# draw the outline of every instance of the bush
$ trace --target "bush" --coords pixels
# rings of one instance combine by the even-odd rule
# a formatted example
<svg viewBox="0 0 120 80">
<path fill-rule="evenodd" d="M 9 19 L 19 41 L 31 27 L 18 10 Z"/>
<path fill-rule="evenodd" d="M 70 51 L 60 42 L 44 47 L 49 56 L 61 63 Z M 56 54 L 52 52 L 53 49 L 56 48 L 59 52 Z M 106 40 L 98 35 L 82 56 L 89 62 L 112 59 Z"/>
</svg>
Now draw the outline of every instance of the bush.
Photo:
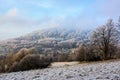
<svg viewBox="0 0 120 80">
<path fill-rule="evenodd" d="M 1 73 L 5 72 L 5 68 L 6 60 L 6 56 L 2 54 L 0 54 L 0 73 Z"/>
<path fill-rule="evenodd" d="M 49 63 L 49 58 L 44 56 L 32 54 L 33 55 L 28 55 L 26 56 L 18 63 L 13 64 L 11 68 L 10 68 L 8 72 L 22 71 L 27 70 L 35 69 L 44 68 L 48 67 L 51 63 L 50 61 Z"/>
<path fill-rule="evenodd" d="M 14 66 L 14 65 L 13 64 L 20 61 L 22 59 L 27 55 L 36 53 L 35 50 L 35 48 L 31 48 L 27 49 L 26 48 L 22 48 L 22 49 L 18 51 L 19 52 L 15 54 L 11 53 L 8 54 L 6 60 L 6 71 L 10 70 L 8 69 L 10 68 Z M 12 66 L 12 65 L 13 65 L 13 66 Z"/>
<path fill-rule="evenodd" d="M 5 59 L 6 57 L 4 54 L 0 54 L 0 61 Z"/>
<path fill-rule="evenodd" d="M 6 70 L 7 70 L 11 67 L 14 62 L 13 57 L 14 59 L 14 54 L 13 53 L 9 53 L 6 58 Z"/>
<path fill-rule="evenodd" d="M 101 51 L 98 52 L 94 46 L 87 47 L 83 45 L 79 46 L 79 48 L 76 48 L 73 53 L 70 54 L 68 60 L 69 61 L 98 61 L 103 59 L 103 56 Z"/>
<path fill-rule="evenodd" d="M 4 59 L 0 61 L 0 73 L 2 73 L 6 72 L 6 66 L 5 68 L 6 64 L 6 60 Z"/>
<path fill-rule="evenodd" d="M 79 46 L 79 48 L 76 48 L 73 53 L 72 52 L 69 56 L 69 60 L 78 61 L 86 61 L 87 59 L 87 50 L 86 46 L 82 44 L 82 45 Z"/>
<path fill-rule="evenodd" d="M 77 54 L 75 53 L 70 53 L 68 57 L 68 61 L 77 61 Z"/>
<path fill-rule="evenodd" d="M 0 73 L 11 72 L 21 71 L 33 69 L 44 68 L 48 67 L 51 63 L 52 62 L 51 57 L 47 57 L 42 55 L 36 54 L 35 48 L 32 48 L 28 49 L 24 48 L 19 51 L 17 52 L 19 53 L 13 54 L 14 53 L 9 53 L 8 55 L 4 57 L 5 56 L 0 56 Z"/>
<path fill-rule="evenodd" d="M 103 59 L 104 58 L 100 57 L 102 56 L 97 53 L 90 53 L 89 55 L 88 53 L 87 60 L 88 61 L 99 61 Z"/>
<path fill-rule="evenodd" d="M 68 60 L 68 54 L 67 53 L 63 53 L 58 56 L 58 60 L 59 62 L 63 62 Z"/>
<path fill-rule="evenodd" d="M 14 61 L 18 62 L 27 55 L 36 53 L 35 48 L 25 49 L 27 48 L 22 48 L 19 52 L 14 55 Z"/>
<path fill-rule="evenodd" d="M 80 52 L 78 53 L 77 54 L 77 60 L 82 61 L 86 61 L 87 59 L 87 51 L 88 51 L 86 46 L 83 44 L 82 43 L 79 47 L 78 51 Z"/>
<path fill-rule="evenodd" d="M 13 64 L 9 69 L 7 72 L 15 72 L 20 71 L 19 64 L 20 63 L 17 62 L 13 63 Z"/>
</svg>

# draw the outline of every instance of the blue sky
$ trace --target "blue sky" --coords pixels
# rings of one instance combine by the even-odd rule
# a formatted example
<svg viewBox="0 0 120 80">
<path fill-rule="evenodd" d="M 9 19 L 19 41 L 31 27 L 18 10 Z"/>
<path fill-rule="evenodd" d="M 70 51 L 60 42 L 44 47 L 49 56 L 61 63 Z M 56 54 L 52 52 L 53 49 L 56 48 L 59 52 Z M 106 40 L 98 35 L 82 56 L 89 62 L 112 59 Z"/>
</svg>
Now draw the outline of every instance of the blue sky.
<svg viewBox="0 0 120 80">
<path fill-rule="evenodd" d="M 61 27 L 66 28 L 73 27 L 83 29 L 94 28 L 105 23 L 107 19 L 112 18 L 115 20 L 117 20 L 120 15 L 120 0 L 0 0 L 0 40 L 10 38 L 17 37 L 36 30 L 44 29 L 48 28 Z"/>
</svg>

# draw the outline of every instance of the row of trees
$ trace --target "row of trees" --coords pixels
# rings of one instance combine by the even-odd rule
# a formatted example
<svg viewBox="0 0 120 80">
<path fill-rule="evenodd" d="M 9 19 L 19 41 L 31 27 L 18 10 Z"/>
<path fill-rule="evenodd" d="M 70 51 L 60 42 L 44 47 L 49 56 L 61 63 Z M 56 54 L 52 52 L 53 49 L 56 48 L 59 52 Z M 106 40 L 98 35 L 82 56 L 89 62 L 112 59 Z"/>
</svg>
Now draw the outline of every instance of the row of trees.
<svg viewBox="0 0 120 80">
<path fill-rule="evenodd" d="M 117 23 L 114 23 L 112 19 L 109 19 L 107 23 L 104 25 L 100 26 L 94 30 L 90 32 L 89 31 L 87 32 L 83 32 L 85 33 L 81 34 L 80 38 L 81 38 L 80 40 L 81 44 L 78 48 L 74 49 L 72 53 L 69 54 L 67 60 L 70 61 L 76 60 L 83 61 L 89 61 L 104 60 L 111 59 L 120 58 L 120 16 L 119 19 Z M 60 61 L 66 60 L 64 59 L 66 58 L 65 55 L 59 57 L 61 57 L 61 60 Z"/>
<path fill-rule="evenodd" d="M 81 46 L 77 49 L 80 50 L 77 52 L 81 55 L 83 55 L 85 61 L 86 60 L 88 59 L 89 60 L 87 57 L 91 58 L 91 60 L 101 59 L 102 60 L 115 58 L 119 58 L 120 56 L 119 48 L 120 44 L 119 46 L 120 38 L 120 19 L 119 17 L 118 23 L 114 23 L 112 19 L 109 19 L 107 23 L 107 24 L 101 26 L 97 28 L 93 31 L 91 32 L 90 36 L 86 37 L 88 38 L 84 37 L 82 38 L 83 42 Z"/>
<path fill-rule="evenodd" d="M 58 54 L 54 53 L 52 53 L 57 55 L 50 55 L 52 59 L 52 61 L 62 61 L 60 62 L 67 61 L 89 61 L 104 60 L 116 58 L 120 58 L 120 44 L 119 46 L 120 40 L 120 17 L 117 23 L 114 23 L 112 19 L 109 19 L 106 24 L 103 25 L 96 28 L 95 30 L 91 31 L 86 31 L 82 33 L 81 32 L 80 38 L 80 42 L 79 40 L 80 44 L 79 47 L 72 50 L 71 53 L 68 54 L 63 52 L 63 53 Z"/>
</svg>

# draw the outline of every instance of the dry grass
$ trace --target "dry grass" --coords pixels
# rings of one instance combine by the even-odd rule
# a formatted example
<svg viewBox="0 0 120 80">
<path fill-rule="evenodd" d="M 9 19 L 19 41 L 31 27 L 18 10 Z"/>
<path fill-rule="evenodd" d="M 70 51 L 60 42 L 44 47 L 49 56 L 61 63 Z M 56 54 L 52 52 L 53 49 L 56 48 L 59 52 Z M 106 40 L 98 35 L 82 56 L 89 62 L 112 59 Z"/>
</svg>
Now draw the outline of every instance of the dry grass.
<svg viewBox="0 0 120 80">
<path fill-rule="evenodd" d="M 76 61 L 74 62 L 55 62 L 51 64 L 51 67 L 58 67 L 69 66 L 78 64 L 80 63 Z"/>
<path fill-rule="evenodd" d="M 113 61 L 117 62 L 115 61 L 120 61 L 120 59 L 112 59 L 110 60 L 98 61 L 90 61 L 92 62 L 87 61 L 77 62 L 79 61 L 69 62 L 55 62 L 51 64 L 51 66 L 52 68 L 57 67 L 58 67 L 71 66 L 81 64 L 81 65 L 86 64 L 84 65 L 89 64 L 93 64 L 100 63 L 104 63 L 115 62 Z"/>
</svg>

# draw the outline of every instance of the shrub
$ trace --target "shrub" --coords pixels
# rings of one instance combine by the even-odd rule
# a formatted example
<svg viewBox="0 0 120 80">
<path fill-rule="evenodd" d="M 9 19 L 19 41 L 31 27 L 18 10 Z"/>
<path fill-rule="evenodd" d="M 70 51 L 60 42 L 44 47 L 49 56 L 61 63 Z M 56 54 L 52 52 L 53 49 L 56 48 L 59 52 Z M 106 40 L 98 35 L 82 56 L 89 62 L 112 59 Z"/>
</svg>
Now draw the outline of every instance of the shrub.
<svg viewBox="0 0 120 80">
<path fill-rule="evenodd" d="M 96 53 L 90 53 L 89 55 L 88 53 L 87 60 L 88 61 L 99 61 L 103 59 L 100 54 Z"/>
<path fill-rule="evenodd" d="M 4 59 L 0 61 L 0 73 L 2 73 L 6 72 L 5 66 L 6 64 L 6 60 Z"/>
<path fill-rule="evenodd" d="M 14 62 L 13 57 L 14 59 L 14 54 L 13 53 L 9 53 L 6 58 L 6 70 L 7 70 L 11 67 Z"/>
<path fill-rule="evenodd" d="M 2 54 L 0 54 L 0 73 L 1 73 L 5 72 L 5 68 L 6 60 L 6 56 Z"/>
<path fill-rule="evenodd" d="M 7 72 L 15 72 L 20 71 L 19 64 L 18 62 L 14 62 L 12 66 L 11 66 Z"/>
<path fill-rule="evenodd" d="M 12 72 L 21 71 L 33 69 L 44 68 L 48 67 L 51 63 L 52 62 L 52 58 L 50 57 L 42 56 L 44 55 L 34 54 L 36 53 L 35 48 L 32 48 L 28 49 L 25 48 L 21 49 L 18 53 L 14 54 L 13 53 L 9 53 L 6 57 L 0 56 L 0 73 L 8 72 Z"/>
<path fill-rule="evenodd" d="M 79 61 L 83 61 L 87 60 L 87 50 L 86 46 L 82 44 L 82 45 L 79 46 L 79 48 L 76 48 L 73 53 L 72 52 L 69 56 L 69 59 L 67 60 Z"/>
<path fill-rule="evenodd" d="M 27 48 L 22 48 L 19 52 L 14 55 L 14 61 L 17 61 L 18 62 L 27 55 L 29 54 L 33 54 L 36 53 L 35 50 L 35 48 L 25 49 Z"/>
<path fill-rule="evenodd" d="M 82 61 L 86 61 L 87 57 L 87 49 L 85 45 L 83 44 L 81 44 L 78 49 L 77 58 L 77 60 Z"/>
<path fill-rule="evenodd" d="M 68 61 L 77 61 L 77 54 L 75 53 L 70 53 L 68 57 Z"/>
<path fill-rule="evenodd" d="M 104 59 L 103 58 L 102 52 L 100 51 L 98 52 L 94 46 L 87 47 L 83 45 L 80 45 L 82 46 L 78 46 L 80 47 L 73 50 L 75 51 L 69 55 L 68 61 L 96 61 Z"/>
<path fill-rule="evenodd" d="M 0 54 L 0 61 L 5 59 L 6 57 L 4 54 Z"/>
<path fill-rule="evenodd" d="M 59 62 L 63 62 L 68 60 L 68 54 L 67 53 L 63 53 L 58 56 L 58 60 Z"/>
<path fill-rule="evenodd" d="M 8 72 L 22 71 L 27 70 L 35 69 L 44 68 L 48 67 L 51 63 L 50 61 L 49 63 L 49 58 L 44 56 L 32 54 L 33 55 L 27 55 L 18 63 L 16 63 L 13 65 L 12 66 L 9 70 Z"/>
</svg>

